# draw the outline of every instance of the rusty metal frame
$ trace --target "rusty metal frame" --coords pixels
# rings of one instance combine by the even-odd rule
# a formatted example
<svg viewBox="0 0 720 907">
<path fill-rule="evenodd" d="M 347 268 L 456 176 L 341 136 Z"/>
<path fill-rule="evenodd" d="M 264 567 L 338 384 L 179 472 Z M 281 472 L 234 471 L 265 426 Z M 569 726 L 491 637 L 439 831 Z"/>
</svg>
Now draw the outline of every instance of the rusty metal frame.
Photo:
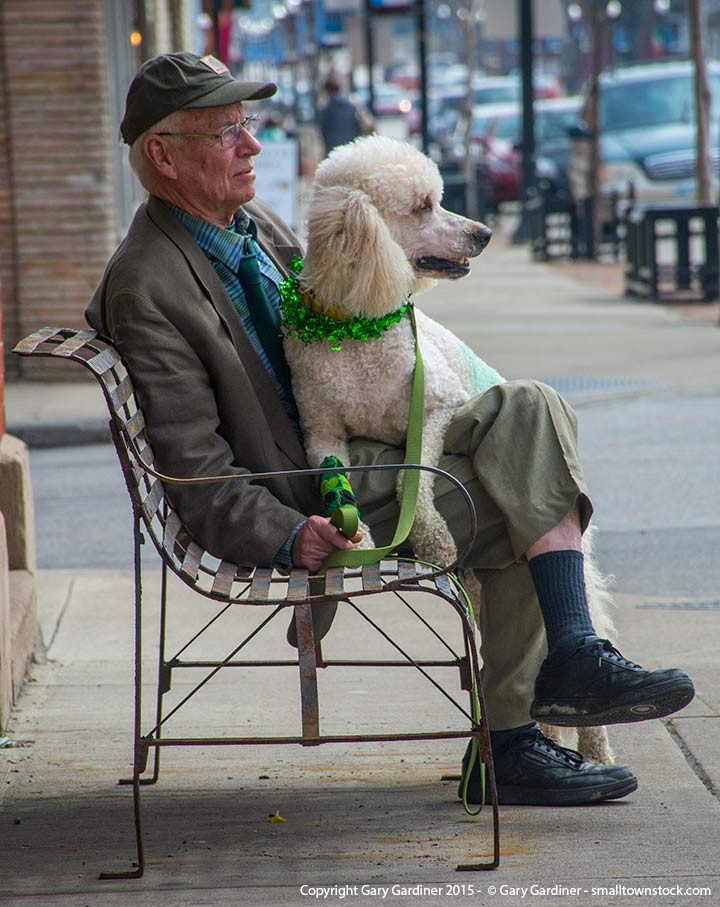
<svg viewBox="0 0 720 907">
<path fill-rule="evenodd" d="M 390 464 L 347 468 L 348 472 L 408 469 L 423 469 L 443 476 L 459 490 L 468 509 L 469 537 L 454 563 L 441 569 L 406 559 L 394 559 L 360 568 L 333 568 L 319 576 L 297 568 L 285 576 L 264 568 L 248 568 L 210 557 L 192 538 L 165 497 L 164 485 L 254 480 L 282 475 L 321 475 L 318 469 L 180 479 L 157 472 L 128 370 L 111 342 L 90 330 L 44 328 L 19 342 L 14 351 L 20 355 L 50 356 L 80 362 L 97 377 L 110 413 L 110 431 L 132 503 L 135 613 L 133 755 L 133 776 L 120 782 L 132 785 L 137 856 L 136 869 L 101 873 L 101 879 L 139 878 L 145 871 L 140 787 L 155 784 L 160 776 L 160 749 L 178 746 L 293 744 L 311 746 L 332 743 L 478 738 L 481 762 L 485 765 L 493 829 L 493 858 L 486 862 L 458 865 L 457 870 L 489 870 L 499 866 L 499 821 L 497 796 L 472 614 L 458 586 L 455 572 L 473 543 L 476 526 L 474 507 L 467 491 L 455 477 L 439 469 L 420 465 Z M 344 666 L 368 668 L 414 667 L 456 707 L 470 726 L 464 730 L 321 735 L 317 680 L 317 670 Z M 301 696 L 301 735 L 254 737 L 173 737 L 162 734 L 164 726 L 182 706 L 224 668 L 298 666 Z M 313 628 L 312 607 L 333 606 L 344 602 L 368 622 L 402 656 L 396 660 L 325 659 Z M 143 589 L 142 584 L 142 548 L 147 533 L 161 560 L 160 619 L 154 728 L 144 734 L 142 724 Z M 437 638 L 450 652 L 443 658 L 415 659 L 360 608 L 359 598 L 392 592 Z M 168 621 L 168 576 L 171 571 L 197 593 L 223 605 L 172 657 L 166 655 L 166 633 Z M 222 661 L 181 659 L 182 654 L 232 606 L 275 607 Z M 292 607 L 298 639 L 298 658 L 263 661 L 237 659 L 244 646 L 279 614 Z M 444 600 L 453 608 L 461 622 L 464 655 L 458 655 L 449 644 L 405 599 L 404 593 L 426 592 Z M 165 715 L 162 700 L 170 689 L 173 669 L 208 668 L 209 672 Z M 459 670 L 461 690 L 470 694 L 469 712 L 427 672 L 428 667 L 452 667 Z M 473 695 L 481 705 L 478 719 L 473 718 Z M 147 773 L 149 751 L 154 750 L 152 769 Z"/>
</svg>

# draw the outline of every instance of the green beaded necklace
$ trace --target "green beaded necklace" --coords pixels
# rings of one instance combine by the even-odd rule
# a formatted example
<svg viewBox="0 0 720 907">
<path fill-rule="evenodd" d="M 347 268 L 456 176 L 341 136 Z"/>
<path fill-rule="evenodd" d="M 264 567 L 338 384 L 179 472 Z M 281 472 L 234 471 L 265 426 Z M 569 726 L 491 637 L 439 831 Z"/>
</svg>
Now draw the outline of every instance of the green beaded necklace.
<svg viewBox="0 0 720 907">
<path fill-rule="evenodd" d="M 378 338 L 387 330 L 402 319 L 408 308 L 408 302 L 392 312 L 377 318 L 352 317 L 346 320 L 338 320 L 326 314 L 314 311 L 305 304 L 299 282 L 299 276 L 303 267 L 303 258 L 295 257 L 290 265 L 290 274 L 279 286 L 281 308 L 285 333 L 307 343 L 318 341 L 326 341 L 331 349 L 336 351 L 341 349 L 343 340 L 365 340 Z"/>
</svg>

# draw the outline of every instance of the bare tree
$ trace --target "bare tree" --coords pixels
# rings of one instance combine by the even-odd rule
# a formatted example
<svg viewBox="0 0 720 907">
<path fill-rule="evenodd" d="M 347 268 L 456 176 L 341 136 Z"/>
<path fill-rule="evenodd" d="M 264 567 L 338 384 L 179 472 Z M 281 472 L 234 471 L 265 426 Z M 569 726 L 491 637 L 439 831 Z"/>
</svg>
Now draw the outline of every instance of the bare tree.
<svg viewBox="0 0 720 907">
<path fill-rule="evenodd" d="M 703 49 L 702 30 L 702 0 L 689 0 L 688 9 L 692 56 L 695 70 L 694 87 L 695 91 L 696 145 L 696 181 L 698 202 L 705 204 L 715 203 L 717 195 L 717 186 L 710 149 L 709 124 L 711 97 Z"/>
<path fill-rule="evenodd" d="M 455 18 L 460 24 L 463 47 L 463 57 L 467 65 L 467 77 L 463 102 L 459 121 L 463 159 L 461 170 L 465 184 L 466 197 L 465 214 L 475 221 L 480 215 L 478 200 L 477 162 L 472 145 L 472 124 L 473 94 L 472 81 L 479 55 L 477 24 L 482 13 L 482 0 L 452 0 L 449 4 Z"/>
<path fill-rule="evenodd" d="M 592 65 L 587 113 L 590 133 L 589 163 L 587 192 L 592 201 L 592 244 L 595 249 L 599 239 L 602 219 L 600 189 L 600 166 L 601 162 L 600 145 L 601 122 L 600 115 L 600 75 L 603 68 L 606 51 L 607 24 L 604 7 L 595 1 L 589 5 L 589 16 L 592 38 Z"/>
<path fill-rule="evenodd" d="M 478 202 L 478 187 L 476 159 L 472 147 L 473 90 L 472 83 L 476 62 L 479 57 L 479 47 L 477 27 L 477 23 L 481 13 L 481 0 L 470 0 L 467 9 L 468 16 L 463 23 L 464 58 L 467 65 L 467 77 L 464 110 L 466 117 L 465 152 L 464 174 L 466 185 L 466 215 L 473 220 L 477 220 L 481 214 Z"/>
</svg>

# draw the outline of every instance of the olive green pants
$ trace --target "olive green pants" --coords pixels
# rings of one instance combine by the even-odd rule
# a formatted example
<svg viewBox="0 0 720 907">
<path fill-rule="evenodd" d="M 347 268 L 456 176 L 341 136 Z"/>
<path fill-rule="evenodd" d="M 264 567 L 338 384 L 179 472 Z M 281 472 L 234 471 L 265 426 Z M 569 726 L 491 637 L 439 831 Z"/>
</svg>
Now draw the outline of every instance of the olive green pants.
<svg viewBox="0 0 720 907">
<path fill-rule="evenodd" d="M 478 533 L 464 566 L 475 570 L 482 587 L 479 622 L 483 683 L 490 726 L 497 731 L 528 723 L 534 683 L 546 646 L 544 626 L 524 552 L 562 519 L 575 504 L 579 505 L 582 529 L 587 528 L 592 511 L 577 453 L 577 423 L 572 409 L 550 386 L 525 379 L 501 384 L 476 397 L 458 410 L 445 436 L 445 453 L 438 466 L 462 481 L 473 499 L 478 519 Z M 371 527 L 376 545 L 388 544 L 392 537 L 398 516 L 394 471 L 381 471 L 351 476 L 363 519 Z M 438 477 L 435 489 L 436 505 L 460 546 L 469 531 L 467 509 L 460 495 L 448 481 Z M 353 439 L 350 456 L 353 465 L 402 462 L 404 452 L 366 439 Z"/>
</svg>

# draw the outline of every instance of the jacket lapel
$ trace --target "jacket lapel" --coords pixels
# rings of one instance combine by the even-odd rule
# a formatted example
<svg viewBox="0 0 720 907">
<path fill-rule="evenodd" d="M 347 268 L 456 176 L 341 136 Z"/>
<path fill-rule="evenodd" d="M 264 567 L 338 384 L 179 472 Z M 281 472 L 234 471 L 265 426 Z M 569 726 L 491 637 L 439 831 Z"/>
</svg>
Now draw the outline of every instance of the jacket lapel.
<svg viewBox="0 0 720 907">
<path fill-rule="evenodd" d="M 296 236 L 277 218 L 269 207 L 255 198 L 243 207 L 256 224 L 258 232 L 258 241 L 263 249 L 283 274 L 287 275 L 293 259 L 302 255 L 302 250 Z"/>
<path fill-rule="evenodd" d="M 307 465 L 305 453 L 265 367 L 255 350 L 234 307 L 212 265 L 184 227 L 164 204 L 151 195 L 147 203 L 147 214 L 156 225 L 179 248 L 207 298 L 213 306 L 230 337 L 257 394 L 272 430 L 275 441 L 293 463 L 301 468 Z"/>
</svg>

